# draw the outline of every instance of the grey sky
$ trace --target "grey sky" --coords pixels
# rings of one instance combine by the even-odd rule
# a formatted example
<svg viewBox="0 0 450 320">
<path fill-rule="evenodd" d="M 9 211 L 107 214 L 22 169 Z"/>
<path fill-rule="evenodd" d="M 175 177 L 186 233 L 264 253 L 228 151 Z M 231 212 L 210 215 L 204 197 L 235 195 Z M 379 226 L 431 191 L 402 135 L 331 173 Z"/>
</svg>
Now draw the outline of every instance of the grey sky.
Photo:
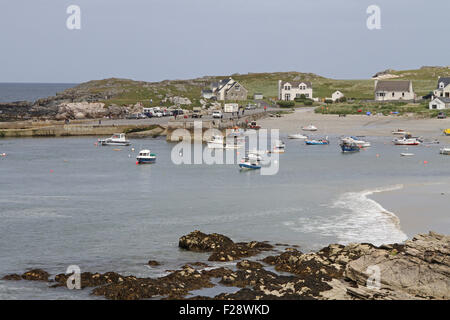
<svg viewBox="0 0 450 320">
<path fill-rule="evenodd" d="M 285 71 L 311 72 L 334 78 L 366 78 L 386 68 L 409 69 L 427 65 L 450 65 L 450 40 L 438 40 L 448 35 L 450 28 L 448 17 L 450 10 L 450 0 L 226 0 L 27 0 L 1 0 L 0 5 L 0 82 L 79 82 L 110 77 L 118 77 L 152 81 L 192 78 L 205 75 L 222 75 L 235 73 Z M 71 3 L 81 6 L 81 30 L 67 30 L 66 25 L 66 9 Z M 366 26 L 366 9 L 372 3 L 381 7 L 381 30 L 368 30 Z"/>
</svg>

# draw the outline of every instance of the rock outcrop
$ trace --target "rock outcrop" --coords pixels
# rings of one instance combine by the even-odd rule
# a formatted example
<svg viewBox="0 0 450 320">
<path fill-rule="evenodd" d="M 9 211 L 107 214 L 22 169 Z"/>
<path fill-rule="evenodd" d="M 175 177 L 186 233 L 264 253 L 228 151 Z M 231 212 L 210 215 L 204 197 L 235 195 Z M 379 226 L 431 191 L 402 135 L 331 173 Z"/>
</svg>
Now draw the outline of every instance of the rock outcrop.
<svg viewBox="0 0 450 320">
<path fill-rule="evenodd" d="M 133 276 L 123 276 L 113 272 L 103 273 L 81 273 L 82 288 L 94 287 L 92 294 L 112 299 L 130 300 L 155 298 L 172 299 L 242 299 L 246 300 L 261 299 L 431 299 L 450 299 L 450 237 L 434 233 L 418 235 L 402 244 L 383 245 L 379 247 L 365 243 L 344 245 L 332 244 L 316 252 L 304 253 L 292 247 L 286 248 L 284 252 L 265 257 L 261 261 L 239 260 L 275 248 L 264 242 L 235 243 L 229 238 L 220 234 L 205 234 L 197 230 L 179 239 L 179 246 L 183 249 L 200 252 L 212 252 L 210 260 L 219 261 L 227 261 L 238 260 L 234 268 L 226 267 L 212 268 L 202 262 L 191 263 L 160 278 L 137 278 Z M 213 279 L 218 279 L 220 285 L 241 288 L 235 293 L 220 293 L 213 297 L 197 296 L 189 296 L 191 291 L 215 286 Z M 29 280 L 48 281 L 49 273 L 39 269 L 33 269 L 21 275 L 15 274 L 5 276 L 2 280 Z M 70 275 L 61 274 L 56 276 L 52 287 L 64 287 Z M 158 266 L 155 261 L 149 261 L 150 265 Z"/>
</svg>

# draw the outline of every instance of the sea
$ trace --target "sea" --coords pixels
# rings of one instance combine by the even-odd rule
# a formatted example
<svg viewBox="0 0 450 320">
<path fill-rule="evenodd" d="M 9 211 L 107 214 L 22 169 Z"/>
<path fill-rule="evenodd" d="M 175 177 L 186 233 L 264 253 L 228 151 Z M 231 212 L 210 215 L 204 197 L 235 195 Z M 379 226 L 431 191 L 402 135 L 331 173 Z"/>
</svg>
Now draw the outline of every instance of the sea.
<svg viewBox="0 0 450 320">
<path fill-rule="evenodd" d="M 69 266 L 78 265 L 82 272 L 113 272 L 141 277 L 158 277 L 189 262 L 207 261 L 208 254 L 188 252 L 178 248 L 178 238 L 195 230 L 226 235 L 237 241 L 265 241 L 298 245 L 303 252 L 319 249 L 331 243 L 369 242 L 375 244 L 403 242 L 414 235 L 404 229 L 399 214 L 370 197 L 376 194 L 395 192 L 424 184 L 448 184 L 450 180 L 450 168 L 447 157 L 439 155 L 439 145 L 419 146 L 414 149 L 415 157 L 401 157 L 402 147 L 393 146 L 388 137 L 366 137 L 373 146 L 353 154 L 343 154 L 338 147 L 338 137 L 330 136 L 330 146 L 306 146 L 302 140 L 290 140 L 281 135 L 286 144 L 286 152 L 279 155 L 279 172 L 273 175 L 262 175 L 258 170 L 241 172 L 236 164 L 176 164 L 172 160 L 175 144 L 160 138 L 132 139 L 129 147 L 102 147 L 97 144 L 97 137 L 21 138 L 0 139 L 0 195 L 0 277 L 13 273 L 22 273 L 33 268 L 41 268 L 54 275 L 65 272 Z M 97 299 L 86 290 L 68 290 L 64 288 L 50 288 L 46 282 L 0 281 L 0 299 Z M 136 165 L 137 152 L 145 147 L 158 155 L 156 164 Z M 449 233 L 450 222 L 444 219 L 433 231 Z M 158 260 L 162 266 L 148 267 L 147 260 Z M 242 156 L 242 151 L 236 150 L 236 157 Z M 19 100 L 27 99 L 24 94 Z"/>
</svg>

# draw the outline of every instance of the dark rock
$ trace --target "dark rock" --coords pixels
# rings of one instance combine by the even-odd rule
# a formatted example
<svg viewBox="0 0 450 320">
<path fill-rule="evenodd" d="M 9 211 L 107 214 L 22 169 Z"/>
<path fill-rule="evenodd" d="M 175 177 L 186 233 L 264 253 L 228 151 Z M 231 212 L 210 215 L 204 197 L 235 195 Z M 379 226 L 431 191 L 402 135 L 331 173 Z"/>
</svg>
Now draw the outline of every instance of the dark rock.
<svg viewBox="0 0 450 320">
<path fill-rule="evenodd" d="M 1 280 L 11 280 L 15 281 L 22 280 L 22 279 L 21 275 L 15 274 L 12 274 L 4 276 Z"/>
<path fill-rule="evenodd" d="M 122 282 L 126 280 L 133 280 L 137 278 L 133 276 L 123 276 L 117 273 L 113 272 L 108 272 L 103 274 L 97 273 L 84 272 L 80 274 L 81 280 L 81 288 L 91 287 L 95 287 L 108 284 L 114 283 L 118 283 Z M 51 287 L 63 287 L 67 285 L 67 280 L 72 274 L 59 274 L 55 276 L 55 281 L 58 283 Z"/>
<path fill-rule="evenodd" d="M 159 266 L 161 265 L 158 261 L 154 260 L 149 260 L 148 263 L 149 266 Z"/>
<path fill-rule="evenodd" d="M 50 274 L 45 271 L 40 269 L 34 269 L 24 273 L 21 277 L 25 280 L 36 281 L 48 281 L 49 275 Z"/>
</svg>

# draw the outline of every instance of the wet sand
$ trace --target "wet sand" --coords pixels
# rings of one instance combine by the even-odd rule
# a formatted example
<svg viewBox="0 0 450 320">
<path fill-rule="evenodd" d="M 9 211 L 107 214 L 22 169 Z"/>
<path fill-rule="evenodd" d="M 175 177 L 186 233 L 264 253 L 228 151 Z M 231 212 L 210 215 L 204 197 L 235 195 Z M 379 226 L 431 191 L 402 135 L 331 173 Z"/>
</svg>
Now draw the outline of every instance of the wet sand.
<svg viewBox="0 0 450 320">
<path fill-rule="evenodd" d="M 432 231 L 448 234 L 450 231 L 450 183 L 434 183 L 424 184 L 406 185 L 401 189 L 392 191 L 376 193 L 369 197 L 378 202 L 387 210 L 394 213 L 400 220 L 400 227 L 410 238 L 416 234 Z"/>
<path fill-rule="evenodd" d="M 450 144 L 450 136 L 443 136 L 443 129 L 450 128 L 450 117 L 446 119 L 426 119 L 402 116 L 380 116 L 348 115 L 344 118 L 337 115 L 324 115 L 314 113 L 314 108 L 298 108 L 294 113 L 284 115 L 279 118 L 266 118 L 259 121 L 260 125 L 264 128 L 273 129 L 279 129 L 281 134 L 289 134 L 301 132 L 305 134 L 322 135 L 348 135 L 373 136 L 387 136 L 392 137 L 391 132 L 400 128 L 409 131 L 415 136 L 422 136 L 428 138 L 437 138 L 444 144 Z M 314 124 L 318 129 L 318 131 L 312 132 L 302 131 L 300 127 Z"/>
</svg>

